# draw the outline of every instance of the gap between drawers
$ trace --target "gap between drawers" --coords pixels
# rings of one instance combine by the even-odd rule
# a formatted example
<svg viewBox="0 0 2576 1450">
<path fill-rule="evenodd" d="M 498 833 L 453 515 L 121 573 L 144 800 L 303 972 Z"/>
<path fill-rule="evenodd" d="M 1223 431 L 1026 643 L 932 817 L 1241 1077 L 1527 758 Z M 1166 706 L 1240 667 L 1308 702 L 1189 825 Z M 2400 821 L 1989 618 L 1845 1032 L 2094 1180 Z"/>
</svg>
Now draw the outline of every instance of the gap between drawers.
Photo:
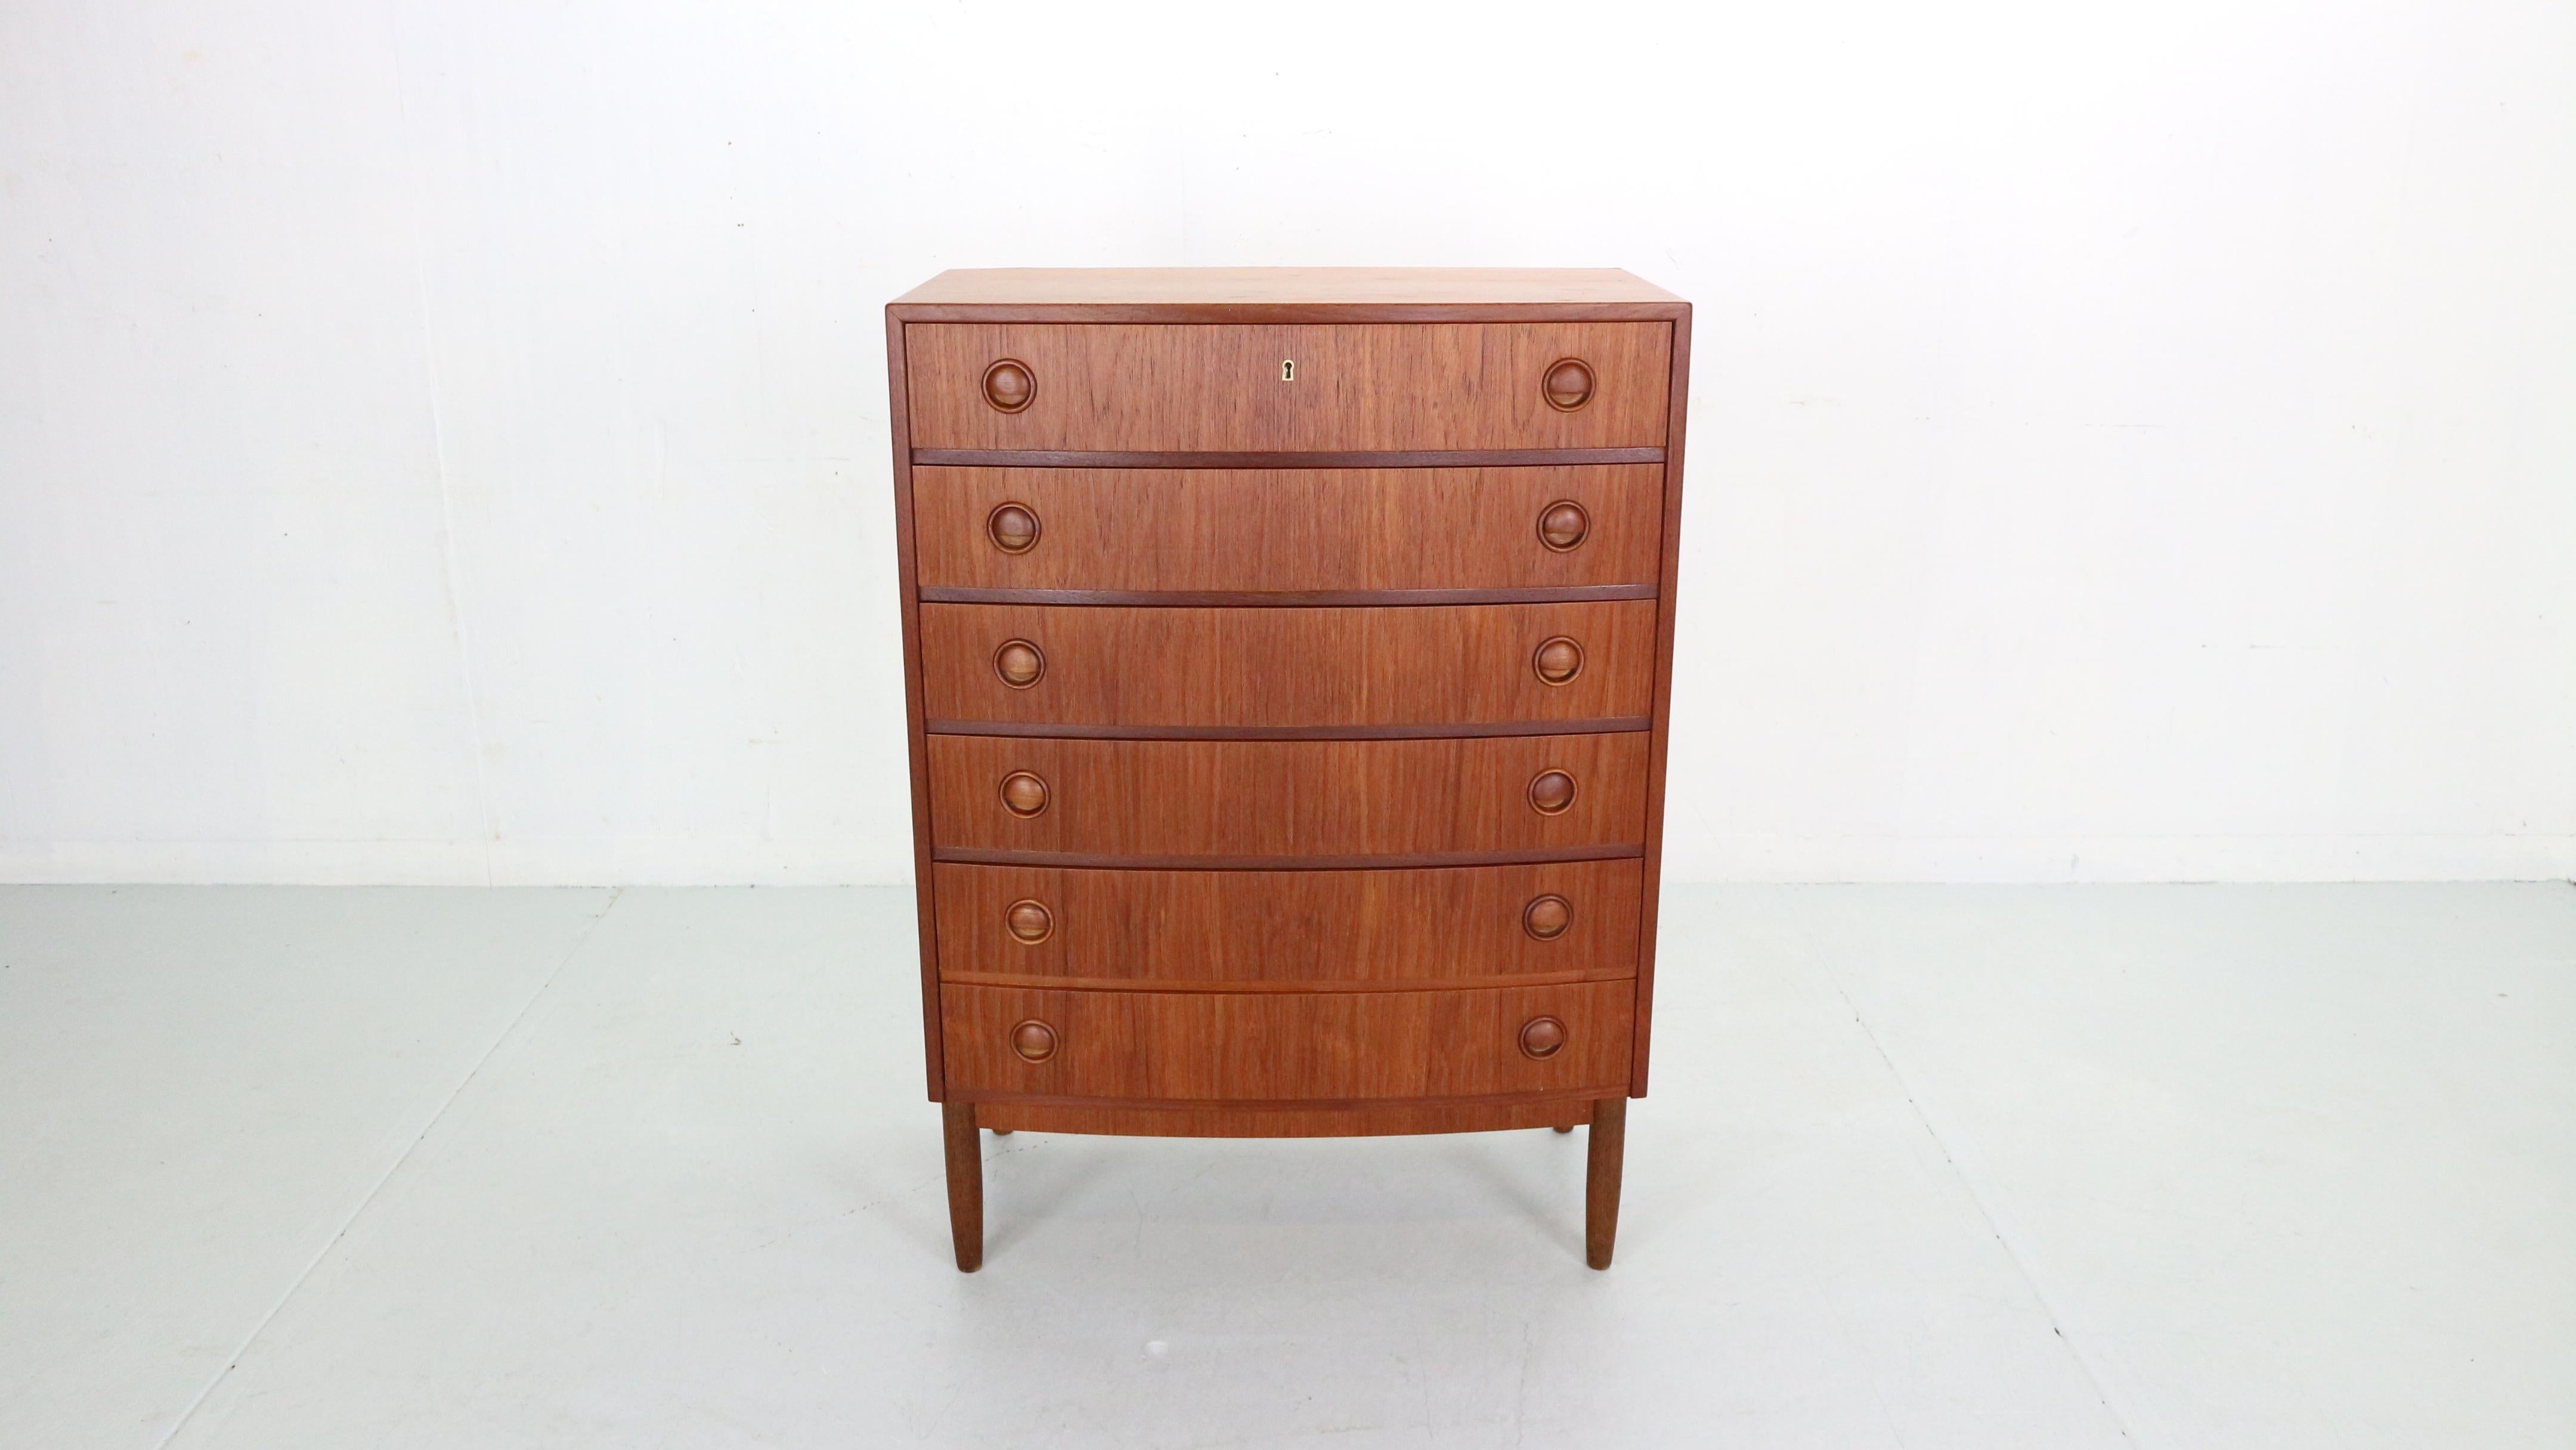
<svg viewBox="0 0 2576 1450">
<path fill-rule="evenodd" d="M 1020 589 L 922 585 L 916 592 L 920 603 L 1163 608 L 1312 608 L 1616 602 L 1658 598 L 1657 585 L 1538 586 L 1484 589 L 1452 588 L 1280 591 L 1158 591 L 1038 588 Z"/>
<path fill-rule="evenodd" d="M 1624 967 L 1540 973 L 1501 974 L 1470 977 L 1363 980 L 1267 980 L 1236 979 L 1200 981 L 1142 978 L 1070 977 L 972 971 L 942 973 L 943 985 L 1050 991 L 1116 991 L 1217 994 L 1435 992 L 1555 986 L 1634 980 L 1634 965 Z"/>
<path fill-rule="evenodd" d="M 1625 716 L 1578 720 L 1398 725 L 1236 726 L 1073 725 L 1047 722 L 1014 722 L 932 719 L 924 722 L 925 734 L 940 735 L 1117 740 L 1208 740 L 1231 741 L 1368 740 L 1479 738 L 1649 732 L 1652 722 L 1648 716 Z"/>
<path fill-rule="evenodd" d="M 930 857 L 934 863 L 1146 870 L 1213 871 L 1370 870 L 1533 864 L 1642 858 L 1646 852 L 1641 844 L 1613 844 L 1525 850 L 1379 854 L 1272 856 L 1155 855 L 933 846 Z"/>
</svg>

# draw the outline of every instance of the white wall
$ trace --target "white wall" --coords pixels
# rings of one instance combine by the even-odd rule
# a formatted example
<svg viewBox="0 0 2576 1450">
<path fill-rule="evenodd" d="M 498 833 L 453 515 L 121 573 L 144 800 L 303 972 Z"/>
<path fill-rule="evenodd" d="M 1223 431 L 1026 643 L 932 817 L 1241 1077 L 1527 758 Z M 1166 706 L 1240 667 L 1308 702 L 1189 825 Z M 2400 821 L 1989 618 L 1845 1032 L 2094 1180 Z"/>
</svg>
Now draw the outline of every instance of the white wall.
<svg viewBox="0 0 2576 1450">
<path fill-rule="evenodd" d="M 1624 264 L 1699 306 L 1670 850 L 1678 876 L 1957 879 L 2569 876 L 2576 868 L 2576 15 L 2563 0 L 2080 5 L 1471 6 L 1194 4 L 1114 23 L 1101 6 L 610 3 L 9 3 L 0 7 L 0 879 L 567 881 L 902 880 L 907 866 L 880 304 L 942 266 L 1011 264 Z"/>
</svg>

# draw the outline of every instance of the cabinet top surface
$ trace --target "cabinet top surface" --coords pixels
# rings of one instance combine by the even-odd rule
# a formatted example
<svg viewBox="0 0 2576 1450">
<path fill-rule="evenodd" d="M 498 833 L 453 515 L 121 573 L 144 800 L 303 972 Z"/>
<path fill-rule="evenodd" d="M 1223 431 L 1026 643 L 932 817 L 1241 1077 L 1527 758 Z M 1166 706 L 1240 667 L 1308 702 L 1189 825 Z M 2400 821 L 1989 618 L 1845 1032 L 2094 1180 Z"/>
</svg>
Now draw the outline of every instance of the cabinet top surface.
<svg viewBox="0 0 2576 1450">
<path fill-rule="evenodd" d="M 1026 312 L 1036 315 L 1090 311 L 1141 318 L 1160 312 L 1217 320 L 1230 309 L 1258 313 L 1375 311 L 1440 313 L 1488 310 L 1670 316 L 1687 306 L 1680 298 L 1621 269 L 1350 268 L 1003 268 L 947 270 L 897 299 L 890 308 L 900 318 L 919 320 Z"/>
</svg>

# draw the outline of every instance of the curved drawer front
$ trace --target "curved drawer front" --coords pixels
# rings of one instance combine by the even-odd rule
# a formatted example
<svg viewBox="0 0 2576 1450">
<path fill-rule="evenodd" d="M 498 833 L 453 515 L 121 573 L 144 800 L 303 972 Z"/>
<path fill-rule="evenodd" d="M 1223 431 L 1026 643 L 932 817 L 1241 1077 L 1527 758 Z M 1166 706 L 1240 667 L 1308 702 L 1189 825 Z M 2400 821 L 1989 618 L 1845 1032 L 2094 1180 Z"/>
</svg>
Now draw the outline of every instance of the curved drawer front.
<svg viewBox="0 0 2576 1450">
<path fill-rule="evenodd" d="M 939 960 L 943 977 L 1064 979 L 1064 985 L 1166 982 L 1295 984 L 1433 981 L 1529 974 L 1630 974 L 1635 968 L 1642 869 L 1637 859 L 1485 867 L 1323 871 L 1198 871 L 1120 870 L 943 864 L 933 867 Z"/>
<path fill-rule="evenodd" d="M 1044 990 L 948 985 L 940 991 L 944 1054 L 950 1090 L 970 1096 L 1107 1099 L 1134 1102 L 1259 1102 L 1439 1099 L 1625 1087 L 1628 1080 L 1634 983 L 1619 981 L 1437 992 L 1255 993 Z"/>
<path fill-rule="evenodd" d="M 1458 725 L 1645 717 L 1650 712 L 1657 619 L 1655 600 L 1604 603 L 1340 608 L 1201 608 L 924 604 L 920 610 L 925 713 L 934 722 L 1005 722 L 1034 725 L 1277 728 Z"/>
<path fill-rule="evenodd" d="M 915 449 L 1165 451 L 1428 450 L 1560 449 L 1665 446 L 1671 327 L 1667 322 L 1538 322 L 1383 325 L 1198 326 L 917 323 L 904 328 L 912 445 Z"/>
<path fill-rule="evenodd" d="M 911 474 L 919 581 L 923 588 L 1260 591 L 1652 586 L 1659 576 L 1663 467 L 1646 464 L 1566 467 L 1303 470 L 915 468 Z"/>
<path fill-rule="evenodd" d="M 1175 858 L 1287 858 L 1513 852 L 1541 855 L 1597 848 L 1642 848 L 1649 735 L 1631 732 L 1610 734 L 1359 741 L 1115 740 L 938 735 L 928 738 L 933 853 L 1015 851 L 1139 857 L 1138 866 Z"/>
</svg>

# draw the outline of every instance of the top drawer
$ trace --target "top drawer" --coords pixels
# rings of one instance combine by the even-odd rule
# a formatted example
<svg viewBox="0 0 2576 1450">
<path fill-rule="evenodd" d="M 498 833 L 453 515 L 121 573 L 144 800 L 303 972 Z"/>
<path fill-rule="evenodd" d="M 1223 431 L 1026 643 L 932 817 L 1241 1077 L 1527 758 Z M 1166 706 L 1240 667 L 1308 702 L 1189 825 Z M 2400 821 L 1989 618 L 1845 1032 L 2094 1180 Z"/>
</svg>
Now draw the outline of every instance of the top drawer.
<svg viewBox="0 0 2576 1450">
<path fill-rule="evenodd" d="M 912 446 L 921 449 L 1073 451 L 1422 451 L 1663 447 L 1669 385 L 1670 323 L 1562 323 L 1251 325 L 908 324 L 904 329 Z"/>
</svg>

